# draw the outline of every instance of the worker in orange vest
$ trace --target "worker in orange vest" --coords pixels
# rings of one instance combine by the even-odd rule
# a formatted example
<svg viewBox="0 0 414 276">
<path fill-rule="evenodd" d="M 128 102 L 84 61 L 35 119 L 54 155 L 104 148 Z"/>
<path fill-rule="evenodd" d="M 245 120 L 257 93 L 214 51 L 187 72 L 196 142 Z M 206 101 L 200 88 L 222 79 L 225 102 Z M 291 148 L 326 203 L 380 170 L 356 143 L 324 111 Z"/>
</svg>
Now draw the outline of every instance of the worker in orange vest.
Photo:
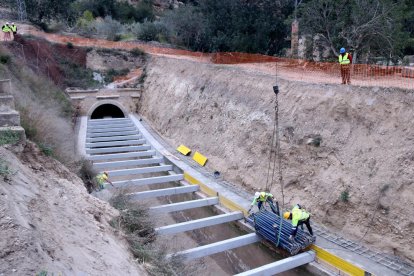
<svg viewBox="0 0 414 276">
<path fill-rule="evenodd" d="M 340 66 L 341 70 L 342 84 L 351 84 L 350 79 L 350 69 L 352 62 L 352 55 L 347 52 L 346 52 L 345 48 L 341 48 L 340 51 L 340 56 L 339 54 L 338 59 Z"/>
</svg>

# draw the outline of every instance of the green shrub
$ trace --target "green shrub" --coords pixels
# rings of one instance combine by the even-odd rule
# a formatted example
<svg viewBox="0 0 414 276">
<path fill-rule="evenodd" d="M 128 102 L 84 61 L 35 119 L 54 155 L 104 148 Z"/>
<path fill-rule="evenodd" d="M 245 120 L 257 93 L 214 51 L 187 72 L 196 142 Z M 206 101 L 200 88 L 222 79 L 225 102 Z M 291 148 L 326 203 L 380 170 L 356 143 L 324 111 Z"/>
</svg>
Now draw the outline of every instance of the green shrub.
<svg viewBox="0 0 414 276">
<path fill-rule="evenodd" d="M 6 179 L 10 176 L 16 174 L 14 173 L 17 173 L 12 170 L 11 169 L 5 160 L 1 159 L 0 160 L 0 175 L 5 179 Z"/>
<path fill-rule="evenodd" d="M 74 46 L 71 42 L 67 42 L 67 44 L 66 45 L 68 49 L 73 49 L 74 47 Z"/>
<path fill-rule="evenodd" d="M 96 189 L 94 180 L 97 173 L 97 172 L 93 167 L 93 163 L 89 160 L 84 159 L 80 161 L 80 169 L 79 169 L 77 174 L 83 181 L 89 193 L 91 193 L 95 187 Z"/>
<path fill-rule="evenodd" d="M 1 55 L 0 56 L 0 63 L 3 64 L 7 64 L 11 61 L 11 57 L 8 55 L 3 54 Z"/>
<path fill-rule="evenodd" d="M 144 22 L 141 26 L 138 33 L 138 39 L 146 41 L 156 41 L 159 31 L 156 24 L 152 22 Z"/>
<path fill-rule="evenodd" d="M 129 52 L 133 55 L 131 56 L 137 57 L 144 56 L 146 55 L 145 51 L 142 50 L 138 48 L 135 48 L 133 49 Z"/>
<path fill-rule="evenodd" d="M 349 202 L 349 192 L 347 188 L 346 190 L 342 191 L 340 196 L 340 200 L 343 202 Z"/>
<path fill-rule="evenodd" d="M 51 146 L 41 143 L 38 144 L 38 145 L 43 154 L 44 153 L 47 156 L 53 156 L 53 148 Z"/>
<path fill-rule="evenodd" d="M 105 81 L 108 83 L 110 83 L 114 81 L 115 77 L 120 76 L 124 76 L 128 74 L 130 70 L 128 69 L 124 69 L 118 70 L 111 68 L 105 74 Z"/>
<path fill-rule="evenodd" d="M 10 144 L 16 144 L 19 140 L 20 139 L 19 134 L 10 130 L 6 131 L 0 132 L 0 147 L 1 145 Z"/>
</svg>

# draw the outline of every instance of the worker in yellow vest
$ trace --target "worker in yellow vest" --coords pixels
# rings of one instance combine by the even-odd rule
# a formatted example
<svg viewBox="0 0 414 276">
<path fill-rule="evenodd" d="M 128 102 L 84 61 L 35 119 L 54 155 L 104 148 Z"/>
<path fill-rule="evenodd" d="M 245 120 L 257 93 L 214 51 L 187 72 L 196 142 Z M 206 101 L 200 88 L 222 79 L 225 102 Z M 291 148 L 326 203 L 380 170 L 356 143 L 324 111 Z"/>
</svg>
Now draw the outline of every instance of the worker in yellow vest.
<svg viewBox="0 0 414 276">
<path fill-rule="evenodd" d="M 16 35 L 17 31 L 17 27 L 14 22 L 12 22 L 10 28 L 13 33 L 13 35 Z"/>
<path fill-rule="evenodd" d="M 338 57 L 339 62 L 341 70 L 342 84 L 351 84 L 350 79 L 350 69 L 352 62 L 352 55 L 347 52 L 346 52 L 345 48 L 341 48 L 340 50 L 340 54 Z"/>
<path fill-rule="evenodd" d="M 96 180 L 98 185 L 99 190 L 101 190 L 105 189 L 105 184 L 108 183 L 112 185 L 114 187 L 113 183 L 109 180 L 108 172 L 104 171 L 106 172 L 101 173 L 96 176 Z"/>
<path fill-rule="evenodd" d="M 11 38 L 10 32 L 13 30 L 11 30 L 9 22 L 7 22 L 2 26 L 3 38 L 4 36 L 4 41 L 8 41 L 12 39 Z"/>
<path fill-rule="evenodd" d="M 288 211 L 284 213 L 284 218 L 287 219 L 291 219 L 292 221 L 292 227 L 291 234 L 289 238 L 291 240 L 293 240 L 296 235 L 298 226 L 302 226 L 303 228 L 303 224 L 305 224 L 310 234 L 313 236 L 313 232 L 310 223 L 310 214 L 303 209 L 301 207 L 298 203 L 293 207 L 291 212 Z"/>
<path fill-rule="evenodd" d="M 256 192 L 254 198 L 248 211 L 250 214 L 251 209 L 256 205 L 258 205 L 259 212 L 264 206 L 264 203 L 267 202 L 275 214 L 279 214 L 278 213 L 273 203 L 273 196 L 271 193 L 263 192 Z"/>
</svg>

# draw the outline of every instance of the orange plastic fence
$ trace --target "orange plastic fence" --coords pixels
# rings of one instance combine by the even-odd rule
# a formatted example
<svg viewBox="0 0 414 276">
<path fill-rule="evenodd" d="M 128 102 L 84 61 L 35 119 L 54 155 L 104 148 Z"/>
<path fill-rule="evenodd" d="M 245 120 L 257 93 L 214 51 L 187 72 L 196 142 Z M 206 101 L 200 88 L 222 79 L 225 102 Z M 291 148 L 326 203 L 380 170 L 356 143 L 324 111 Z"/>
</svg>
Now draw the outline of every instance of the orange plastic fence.
<svg viewBox="0 0 414 276">
<path fill-rule="evenodd" d="M 212 54 L 208 53 L 194 52 L 186 50 L 170 48 L 135 42 L 116 42 L 99 39 L 94 39 L 71 36 L 66 36 L 54 34 L 46 34 L 42 32 L 32 30 L 28 32 L 34 35 L 43 37 L 52 42 L 65 43 L 70 42 L 77 46 L 109 48 L 130 50 L 134 48 L 139 48 L 151 54 L 173 56 L 176 58 L 182 58 L 194 60 L 201 62 L 220 64 L 231 64 L 243 67 L 252 68 L 256 70 L 274 74 L 289 80 L 304 81 L 314 83 L 341 83 L 340 68 L 338 62 L 315 62 L 297 59 L 281 58 L 258 54 L 251 54 L 234 52 L 216 53 Z M 354 64 L 351 70 L 351 81 L 352 85 L 371 86 L 393 87 L 414 90 L 414 67 L 392 66 L 384 66 L 364 64 Z"/>
</svg>

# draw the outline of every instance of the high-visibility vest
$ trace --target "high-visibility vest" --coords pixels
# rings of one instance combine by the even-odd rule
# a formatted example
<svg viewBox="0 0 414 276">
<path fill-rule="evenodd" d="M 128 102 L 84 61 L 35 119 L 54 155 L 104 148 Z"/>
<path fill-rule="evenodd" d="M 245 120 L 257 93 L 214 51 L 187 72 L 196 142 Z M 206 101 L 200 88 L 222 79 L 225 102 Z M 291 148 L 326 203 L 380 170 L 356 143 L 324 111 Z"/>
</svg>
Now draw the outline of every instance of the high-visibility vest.
<svg viewBox="0 0 414 276">
<path fill-rule="evenodd" d="M 342 65 L 350 64 L 350 60 L 348 58 L 348 53 L 344 54 L 346 55 L 339 55 L 339 63 Z"/>
<path fill-rule="evenodd" d="M 15 25 L 13 25 L 9 28 L 13 31 L 12 32 L 16 33 L 17 31 L 17 26 Z"/>
<path fill-rule="evenodd" d="M 100 175 L 99 173 L 96 177 L 96 179 L 99 185 L 103 186 L 106 181 L 108 178 L 108 176 L 106 174 L 102 173 Z"/>
<path fill-rule="evenodd" d="M 310 216 L 310 214 L 302 209 L 301 209 L 296 205 L 292 210 L 292 226 L 295 227 L 298 225 L 299 221 L 303 221 L 309 218 Z"/>
<path fill-rule="evenodd" d="M 2 31 L 5 32 L 10 32 L 11 29 L 10 28 L 8 25 L 3 25 L 2 27 Z"/>
<path fill-rule="evenodd" d="M 268 197 L 274 198 L 272 197 L 274 196 L 270 193 L 265 193 L 265 194 L 264 198 L 261 194 L 259 197 L 255 197 L 252 203 L 250 204 L 253 205 L 257 204 L 258 201 L 265 202 L 267 201 Z"/>
</svg>

